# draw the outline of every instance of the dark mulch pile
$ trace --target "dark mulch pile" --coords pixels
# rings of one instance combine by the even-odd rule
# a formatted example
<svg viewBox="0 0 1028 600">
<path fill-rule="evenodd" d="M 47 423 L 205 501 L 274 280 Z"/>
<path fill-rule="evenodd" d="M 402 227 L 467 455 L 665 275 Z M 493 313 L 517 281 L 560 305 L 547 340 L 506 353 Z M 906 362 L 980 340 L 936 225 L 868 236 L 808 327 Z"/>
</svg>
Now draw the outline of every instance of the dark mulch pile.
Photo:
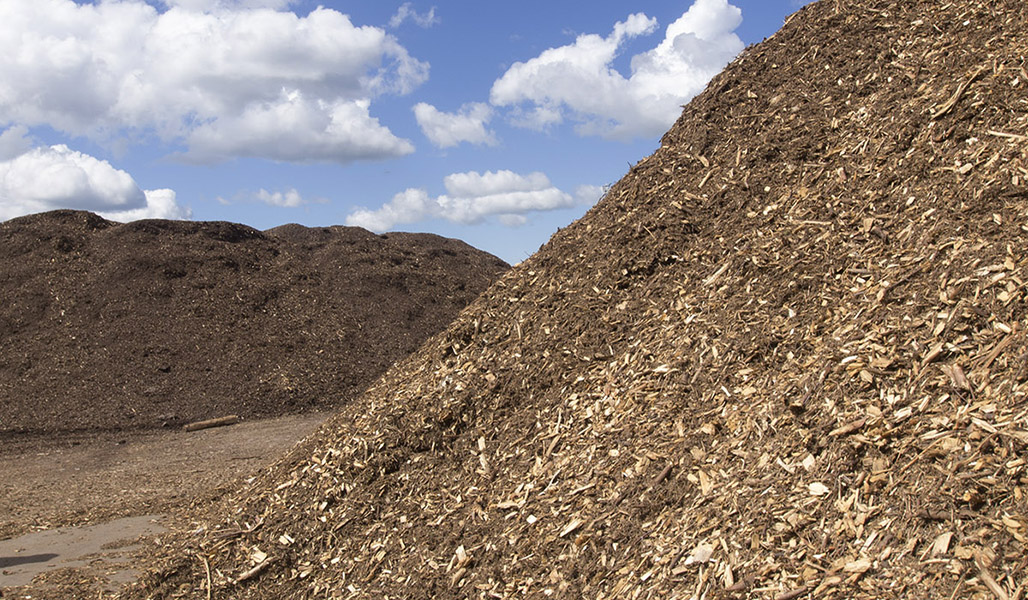
<svg viewBox="0 0 1028 600">
<path fill-rule="evenodd" d="M 151 548 L 152 569 L 130 597 L 303 598 L 1024 598 L 1028 585 L 1028 134 L 1028 5 L 1022 0 L 824 0 L 800 10 L 778 34 L 741 55 L 684 112 L 657 152 L 634 167 L 595 208 L 476 300 L 447 330 L 394 368 L 318 433 L 207 517 L 207 528 Z"/>
<path fill-rule="evenodd" d="M 177 426 L 189 421 L 232 414 L 252 418 L 340 406 L 354 397 L 396 360 L 409 353 L 451 321 L 459 311 L 509 267 L 502 261 L 456 240 L 421 234 L 375 235 L 360 228 L 283 226 L 264 232 L 241 225 L 222 222 L 142 221 L 119 225 L 87 212 L 57 211 L 14 219 L 0 225 L 0 440 L 10 441 L 24 434 L 48 434 Z"/>
</svg>

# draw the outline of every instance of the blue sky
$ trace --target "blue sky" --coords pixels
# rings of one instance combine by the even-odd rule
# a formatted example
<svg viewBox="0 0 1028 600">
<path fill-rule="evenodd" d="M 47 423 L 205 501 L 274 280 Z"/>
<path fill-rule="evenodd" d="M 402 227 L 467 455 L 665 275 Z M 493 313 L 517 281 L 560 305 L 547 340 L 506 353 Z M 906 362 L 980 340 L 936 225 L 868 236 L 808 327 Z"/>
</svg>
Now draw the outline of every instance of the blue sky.
<svg viewBox="0 0 1028 600">
<path fill-rule="evenodd" d="M 473 1 L 361 2 L 290 0 L 0 0 L 0 148 L 0 220 L 56 208 L 84 208 L 121 222 L 144 217 L 239 221 L 262 230 L 291 222 L 312 226 L 351 224 L 378 230 L 427 231 L 461 239 L 514 263 L 528 257 L 557 230 L 582 215 L 635 162 L 653 152 L 685 102 L 745 46 L 772 35 L 803 2 L 793 0 L 705 0 L 572 3 L 557 0 L 510 3 Z"/>
</svg>

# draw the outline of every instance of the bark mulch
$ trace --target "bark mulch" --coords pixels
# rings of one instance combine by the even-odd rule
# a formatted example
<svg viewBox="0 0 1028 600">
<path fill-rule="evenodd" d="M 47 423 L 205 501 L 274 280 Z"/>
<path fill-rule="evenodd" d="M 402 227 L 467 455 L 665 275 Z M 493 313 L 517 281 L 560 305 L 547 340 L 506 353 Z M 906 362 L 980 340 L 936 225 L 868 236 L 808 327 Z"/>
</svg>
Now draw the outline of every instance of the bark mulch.
<svg viewBox="0 0 1028 600">
<path fill-rule="evenodd" d="M 27 439 L 58 443 L 107 431 L 127 431 L 180 426 L 193 421 L 234 415 L 249 419 L 343 406 L 391 365 L 448 324 L 460 310 L 509 267 L 500 260 L 459 241 L 426 234 L 375 235 L 359 228 L 285 226 L 262 232 L 236 223 L 147 220 L 118 225 L 87 212 L 55 211 L 0 222 L 0 444 L 15 450 Z"/>
</svg>

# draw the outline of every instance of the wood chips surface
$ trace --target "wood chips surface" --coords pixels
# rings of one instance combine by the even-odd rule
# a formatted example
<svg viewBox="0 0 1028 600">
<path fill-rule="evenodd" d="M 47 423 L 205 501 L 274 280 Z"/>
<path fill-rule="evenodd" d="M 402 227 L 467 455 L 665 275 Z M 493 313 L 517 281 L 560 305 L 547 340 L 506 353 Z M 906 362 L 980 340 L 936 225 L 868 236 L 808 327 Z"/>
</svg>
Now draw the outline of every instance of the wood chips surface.
<svg viewBox="0 0 1028 600">
<path fill-rule="evenodd" d="M 689 104 L 656 153 L 637 164 L 595 208 L 475 301 L 451 327 L 404 361 L 313 437 L 209 515 L 197 515 L 197 528 L 150 550 L 150 572 L 126 598 L 971 598 L 1011 600 L 1028 596 L 1028 291 L 1028 6 L 1022 1 L 825 0 L 800 10 L 777 35 L 745 52 Z"/>
</svg>

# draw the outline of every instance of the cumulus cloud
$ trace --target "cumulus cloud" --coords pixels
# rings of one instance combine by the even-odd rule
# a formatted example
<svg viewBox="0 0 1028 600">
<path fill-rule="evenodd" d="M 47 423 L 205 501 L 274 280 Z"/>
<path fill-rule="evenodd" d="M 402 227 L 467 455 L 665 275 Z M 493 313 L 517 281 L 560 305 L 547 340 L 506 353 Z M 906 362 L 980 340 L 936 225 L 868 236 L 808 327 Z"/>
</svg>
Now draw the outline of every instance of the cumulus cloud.
<svg viewBox="0 0 1028 600">
<path fill-rule="evenodd" d="M 429 195 L 426 190 L 415 188 L 410 188 L 395 195 L 392 200 L 376 210 L 360 208 L 348 215 L 345 220 L 346 225 L 363 227 L 374 232 L 383 232 L 391 229 L 398 225 L 413 223 L 440 216 L 441 208 Z"/>
<path fill-rule="evenodd" d="M 5 161 L 16 157 L 30 150 L 32 145 L 31 141 L 28 137 L 28 128 L 24 126 L 14 126 L 0 133 L 0 161 Z"/>
<path fill-rule="evenodd" d="M 617 23 L 608 37 L 591 34 L 579 36 L 573 44 L 547 50 L 528 61 L 515 63 L 492 86 L 489 99 L 493 105 L 512 107 L 512 121 L 522 126 L 544 128 L 569 120 L 575 122 L 578 133 L 621 139 L 658 135 L 666 130 L 680 114 L 680 106 L 697 94 L 718 71 L 743 49 L 744 45 L 734 32 L 741 22 L 741 11 L 726 0 L 696 0 L 687 12 L 666 28 L 664 39 L 655 47 L 632 57 L 630 76 L 626 77 L 614 68 L 613 61 L 631 38 L 652 34 L 658 22 L 641 13 L 630 15 L 625 21 Z"/>
<path fill-rule="evenodd" d="M 392 16 L 388 24 L 392 28 L 397 28 L 407 20 L 411 20 L 416 23 L 419 27 L 428 28 L 440 22 L 440 19 L 436 16 L 434 5 L 427 13 L 421 14 L 417 13 L 410 2 L 404 2 L 398 9 L 397 13 Z"/>
<path fill-rule="evenodd" d="M 0 97 L 0 124 L 45 125 L 68 133 L 103 140 L 130 131 L 188 145 L 187 155 L 212 159 L 241 155 L 287 160 L 347 162 L 358 159 L 400 155 L 411 151 L 410 142 L 397 138 L 369 114 L 370 101 L 384 94 L 407 94 L 428 78 L 428 64 L 413 58 L 399 42 L 381 28 L 354 25 L 346 14 L 320 7 L 303 16 L 278 10 L 290 4 L 283 0 L 168 0 L 163 13 L 141 0 L 115 0 L 82 5 L 68 0 L 4 0 L 0 5 L 0 79 L 6 83 Z M 268 119 L 248 153 L 233 138 L 242 121 L 266 118 L 285 112 L 298 117 L 277 124 Z M 282 153 L 263 141 L 277 135 L 289 140 L 290 151 Z M 339 148 L 355 146 L 354 152 L 339 152 Z"/>
<path fill-rule="evenodd" d="M 579 204 L 591 206 L 601 199 L 606 192 L 606 188 L 602 186 L 592 185 L 581 185 L 576 188 L 574 195 L 577 202 Z"/>
<path fill-rule="evenodd" d="M 256 191 L 250 190 L 242 190 L 227 198 L 222 196 L 216 197 L 216 201 L 223 206 L 253 204 L 258 203 L 281 208 L 296 208 L 312 204 L 324 204 L 329 202 L 328 198 L 320 197 L 309 198 L 304 196 L 295 188 L 273 191 L 261 188 Z"/>
<path fill-rule="evenodd" d="M 98 213 L 106 219 L 121 222 L 125 222 L 146 219 L 189 219 L 192 211 L 179 205 L 177 201 L 176 193 L 170 189 L 144 190 L 145 205 L 137 208 L 118 210 L 102 210 Z"/>
<path fill-rule="evenodd" d="M 346 218 L 346 225 L 363 227 L 378 232 L 389 230 L 396 226 L 436 218 L 442 218 L 459 224 L 474 224 L 496 215 L 503 224 L 514 226 L 526 223 L 526 215 L 533 212 L 554 210 L 576 206 L 576 198 L 553 186 L 544 174 L 537 172 L 523 175 L 507 170 L 496 171 L 456 173 L 443 178 L 447 194 L 432 198 L 424 189 L 413 188 L 403 191 L 377 210 L 358 209 Z"/>
<path fill-rule="evenodd" d="M 273 206 L 294 208 L 305 204 L 303 197 L 294 187 L 284 192 L 270 192 L 262 188 L 255 194 L 255 198 L 260 202 Z"/>
<path fill-rule="evenodd" d="M 311 101 L 298 92 L 293 92 L 274 102 L 249 107 L 242 114 L 223 118 L 195 129 L 188 137 L 189 152 L 184 156 L 189 160 L 208 163 L 235 157 L 262 157 L 280 161 L 300 163 L 321 162 L 345 163 L 357 160 L 382 159 L 410 154 L 415 149 L 408 140 L 398 138 L 369 114 L 369 101 L 361 100 L 328 105 L 322 101 Z"/>
<path fill-rule="evenodd" d="M 456 113 L 445 113 L 426 103 L 418 103 L 413 109 L 418 124 L 424 134 L 436 146 L 440 148 L 452 147 L 464 142 L 491 145 L 496 144 L 495 134 L 485 127 L 492 116 L 492 108 L 484 103 L 471 103 L 463 105 Z"/>
<path fill-rule="evenodd" d="M 112 166 L 108 162 L 70 149 L 64 145 L 35 148 L 0 162 L 0 219 L 7 219 L 22 215 L 62 208 L 89 210 L 115 220 L 132 220 L 144 218 L 189 218 L 190 212 L 177 203 L 174 190 L 143 191 L 129 174 Z"/>
<path fill-rule="evenodd" d="M 162 0 L 162 4 L 167 7 L 178 7 L 189 10 L 198 11 L 230 10 L 263 8 L 270 9 L 283 9 L 295 3 L 295 0 Z"/>
</svg>

